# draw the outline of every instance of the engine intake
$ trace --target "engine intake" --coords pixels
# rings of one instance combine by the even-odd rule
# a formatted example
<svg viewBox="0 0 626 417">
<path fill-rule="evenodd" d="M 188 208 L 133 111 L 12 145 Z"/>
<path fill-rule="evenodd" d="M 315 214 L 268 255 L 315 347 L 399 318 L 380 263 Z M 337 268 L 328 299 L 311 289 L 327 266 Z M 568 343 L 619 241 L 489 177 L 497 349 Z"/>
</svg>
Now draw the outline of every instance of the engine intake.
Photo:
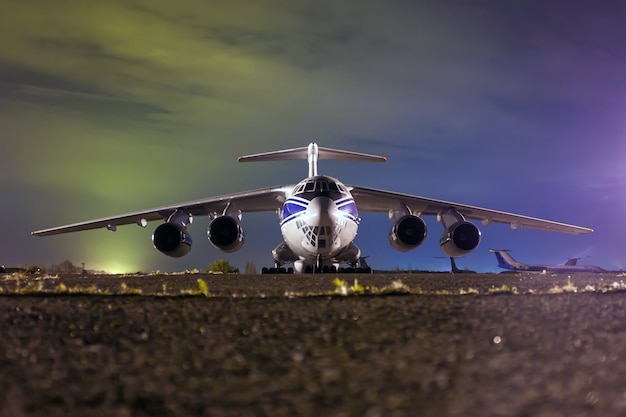
<svg viewBox="0 0 626 417">
<path fill-rule="evenodd" d="M 440 241 L 440 247 L 443 252 L 449 256 L 456 257 L 463 256 L 471 252 L 479 245 L 481 238 L 480 230 L 472 223 L 464 221 L 461 221 L 454 224 L 446 231 L 442 235 Z"/>
<path fill-rule="evenodd" d="M 191 237 L 183 226 L 176 223 L 163 223 L 156 228 L 152 237 L 154 247 L 161 252 L 166 255 L 177 258 L 186 255 L 191 249 L 192 245 L 192 241 Z"/>
<path fill-rule="evenodd" d="M 212 220 L 209 225 L 207 234 L 210 242 L 219 249 L 225 252 L 233 252 L 238 250 L 244 245 L 244 236 L 242 227 L 237 220 L 229 216 L 221 216 Z"/>
<path fill-rule="evenodd" d="M 399 219 L 392 227 L 389 234 L 389 242 L 393 248 L 399 251 L 406 252 L 417 248 L 425 240 L 427 233 L 427 227 L 424 221 L 420 217 L 413 215 L 406 215 Z"/>
</svg>

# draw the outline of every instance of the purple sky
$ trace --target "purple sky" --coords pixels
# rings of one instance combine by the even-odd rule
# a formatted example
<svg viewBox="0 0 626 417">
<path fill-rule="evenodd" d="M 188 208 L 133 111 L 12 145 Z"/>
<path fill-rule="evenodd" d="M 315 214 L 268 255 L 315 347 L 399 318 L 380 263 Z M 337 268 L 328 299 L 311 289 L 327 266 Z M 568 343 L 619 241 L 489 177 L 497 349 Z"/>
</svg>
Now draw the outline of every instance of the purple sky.
<svg viewBox="0 0 626 417">
<path fill-rule="evenodd" d="M 517 259 L 531 263 L 561 263 L 571 256 L 586 256 L 581 262 L 613 269 L 625 267 L 626 149 L 626 2 L 573 1 L 565 6 L 543 1 L 432 1 L 258 2 L 155 1 L 57 2 L 4 0 L 0 6 L 0 190 L 2 197 L 1 265 L 52 264 L 67 259 L 90 268 L 114 271 L 203 269 L 222 257 L 242 269 L 251 260 L 258 268 L 272 264 L 270 251 L 280 240 L 277 218 L 273 213 L 244 215 L 243 225 L 247 238 L 244 248 L 233 254 L 223 254 L 206 241 L 207 218 L 198 218 L 190 228 L 195 248 L 184 258 L 174 260 L 158 253 L 150 244 L 155 222 L 144 229 L 126 225 L 114 233 L 100 230 L 42 238 L 29 236 L 34 230 L 215 195 L 298 181 L 307 174 L 306 161 L 242 164 L 235 162 L 239 155 L 303 146 L 314 140 L 321 146 L 385 155 L 387 164 L 320 161 L 320 172 L 351 183 L 520 213 L 595 228 L 593 235 L 573 236 L 526 230 L 511 231 L 505 224 L 482 227 L 483 241 L 477 250 L 459 261 L 459 266 L 482 271 L 499 271 L 489 248 L 509 248 Z M 437 246 L 442 227 L 428 218 L 429 238 L 419 249 L 408 253 L 395 252 L 386 241 L 390 223 L 385 215 L 361 213 L 363 221 L 356 241 L 374 268 L 449 269 Z"/>
</svg>

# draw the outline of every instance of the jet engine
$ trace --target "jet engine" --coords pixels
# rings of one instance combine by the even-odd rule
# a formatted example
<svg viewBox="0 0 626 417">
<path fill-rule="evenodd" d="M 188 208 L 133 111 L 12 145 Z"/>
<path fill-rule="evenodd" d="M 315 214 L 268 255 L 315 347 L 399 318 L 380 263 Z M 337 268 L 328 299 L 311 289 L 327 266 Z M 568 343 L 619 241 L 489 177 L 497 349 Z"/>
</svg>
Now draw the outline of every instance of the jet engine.
<svg viewBox="0 0 626 417">
<path fill-rule="evenodd" d="M 405 215 L 398 220 L 391 228 L 389 235 L 389 242 L 393 248 L 399 251 L 406 252 L 417 248 L 424 240 L 427 234 L 427 227 L 424 221 L 420 217 L 413 215 Z"/>
<path fill-rule="evenodd" d="M 442 235 L 440 241 L 440 247 L 443 252 L 449 256 L 456 257 L 463 256 L 471 252 L 479 245 L 481 237 L 480 230 L 472 223 L 464 221 L 459 221 L 448 228 Z"/>
<path fill-rule="evenodd" d="M 233 252 L 238 250 L 244 245 L 244 235 L 242 227 L 235 218 L 228 216 L 219 216 L 212 220 L 209 225 L 207 234 L 210 242 L 219 249 L 225 252 Z"/>
<path fill-rule="evenodd" d="M 155 230 L 152 237 L 154 247 L 161 252 L 166 255 L 177 258 L 186 255 L 191 250 L 192 244 L 191 236 L 187 233 L 186 228 L 178 223 L 167 222 L 158 226 Z"/>
</svg>

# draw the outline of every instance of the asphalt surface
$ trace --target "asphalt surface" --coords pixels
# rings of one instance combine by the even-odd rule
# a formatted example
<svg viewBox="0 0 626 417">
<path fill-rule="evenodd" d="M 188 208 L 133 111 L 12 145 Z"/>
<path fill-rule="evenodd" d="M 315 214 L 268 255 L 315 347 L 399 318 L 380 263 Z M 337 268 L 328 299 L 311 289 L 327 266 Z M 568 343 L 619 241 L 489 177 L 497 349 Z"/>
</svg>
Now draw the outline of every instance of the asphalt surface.
<svg viewBox="0 0 626 417">
<path fill-rule="evenodd" d="M 13 274 L 0 277 L 0 416 L 358 416 L 626 416 L 626 278 L 617 274 L 595 275 L 399 275 L 253 276 L 238 275 L 78 276 L 47 277 Z"/>
</svg>

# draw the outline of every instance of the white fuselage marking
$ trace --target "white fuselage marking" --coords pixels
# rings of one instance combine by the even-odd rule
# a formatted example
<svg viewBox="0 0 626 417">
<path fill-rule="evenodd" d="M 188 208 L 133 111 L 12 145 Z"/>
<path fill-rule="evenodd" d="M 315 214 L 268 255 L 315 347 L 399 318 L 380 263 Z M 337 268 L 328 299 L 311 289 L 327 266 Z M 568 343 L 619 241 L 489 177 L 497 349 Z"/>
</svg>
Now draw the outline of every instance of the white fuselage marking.
<svg viewBox="0 0 626 417">
<path fill-rule="evenodd" d="M 328 197 L 322 196 L 316 196 L 309 201 L 305 209 L 291 216 L 288 221 L 284 221 L 281 226 L 281 233 L 286 243 L 297 256 L 304 262 L 314 264 L 320 254 L 323 259 L 331 259 L 347 247 L 354 239 L 357 233 L 358 221 L 343 211 L 339 210 L 335 201 Z M 347 197 L 343 196 L 340 200 L 345 201 Z"/>
</svg>

